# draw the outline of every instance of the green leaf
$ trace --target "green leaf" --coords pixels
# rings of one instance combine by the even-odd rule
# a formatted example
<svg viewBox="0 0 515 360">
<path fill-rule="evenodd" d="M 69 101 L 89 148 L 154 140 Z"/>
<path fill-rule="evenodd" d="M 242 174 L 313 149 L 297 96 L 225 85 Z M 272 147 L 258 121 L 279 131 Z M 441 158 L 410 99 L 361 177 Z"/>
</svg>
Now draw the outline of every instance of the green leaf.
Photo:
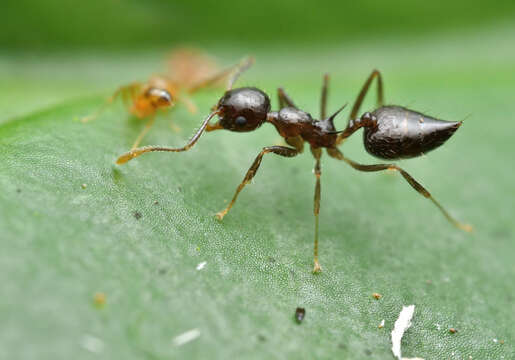
<svg viewBox="0 0 515 360">
<path fill-rule="evenodd" d="M 101 103 L 101 97 L 74 100 L 0 125 L 1 246 L 0 353 L 7 358 L 141 359 L 184 358 L 300 358 L 391 359 L 390 331 L 403 305 L 416 304 L 414 323 L 403 337 L 403 356 L 431 359 L 513 359 L 514 321 L 513 163 L 511 140 L 515 127 L 511 118 L 514 76 L 512 51 L 485 68 L 481 53 L 471 66 L 456 68 L 456 58 L 447 54 L 430 67 L 425 60 L 433 53 L 445 53 L 446 44 L 410 54 L 410 67 L 396 64 L 398 48 L 374 50 L 374 56 L 385 50 L 377 65 L 384 73 L 387 99 L 452 121 L 473 114 L 447 144 L 424 158 L 403 162 L 402 166 L 425 185 L 453 215 L 476 226 L 473 235 L 452 228 L 430 202 L 417 194 L 395 173 L 360 173 L 325 155 L 323 159 L 320 257 L 324 272 L 312 275 L 314 164 L 309 151 L 293 160 L 267 155 L 252 185 L 247 187 L 222 223 L 213 216 L 226 205 L 260 148 L 281 141 L 270 125 L 248 135 L 225 132 L 206 133 L 192 150 L 182 154 L 150 153 L 119 167 L 113 164 L 118 155 L 126 151 L 141 129 L 142 121 L 129 118 L 121 105 L 114 105 L 95 121 L 85 124 L 75 120 L 94 111 Z M 332 70 L 331 109 L 353 99 L 372 66 L 355 62 L 373 51 L 359 48 L 324 54 L 300 61 L 295 70 L 288 67 L 289 58 L 258 57 L 257 69 L 239 83 L 254 83 L 273 95 L 275 86 L 284 85 L 299 105 L 317 115 L 321 68 Z M 144 143 L 182 146 L 219 95 L 214 91 L 196 98 L 201 113 L 193 116 L 181 108 L 160 116 Z M 348 156 L 365 163 L 378 162 L 364 153 L 359 134 L 341 147 Z M 178 336 L 195 328 L 197 337 L 187 344 L 176 340 Z M 295 308 L 304 306 L 307 315 L 300 325 L 294 321 Z M 105 306 L 94 306 L 95 293 L 106 295 Z M 184 130 L 175 134 L 170 128 L 170 120 Z M 383 295 L 378 301 L 371 296 L 376 292 Z M 336 121 L 342 128 L 345 114 Z M 279 84 L 280 69 L 286 69 Z M 386 326 L 377 328 L 383 318 Z"/>
</svg>

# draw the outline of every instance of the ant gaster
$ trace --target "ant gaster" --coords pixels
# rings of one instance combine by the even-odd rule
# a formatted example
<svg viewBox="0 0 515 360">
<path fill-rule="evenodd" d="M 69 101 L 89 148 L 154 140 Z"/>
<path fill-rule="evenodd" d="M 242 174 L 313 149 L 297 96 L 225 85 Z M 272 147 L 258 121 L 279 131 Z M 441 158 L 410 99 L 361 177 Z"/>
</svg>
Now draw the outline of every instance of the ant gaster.
<svg viewBox="0 0 515 360">
<path fill-rule="evenodd" d="M 240 191 L 250 182 L 257 172 L 264 155 L 270 153 L 285 157 L 293 157 L 303 152 L 304 142 L 309 143 L 311 152 L 315 159 L 314 173 L 316 178 L 314 202 L 315 229 L 314 238 L 314 272 L 319 272 L 321 268 L 318 258 L 318 232 L 321 186 L 320 182 L 322 149 L 325 148 L 330 157 L 343 161 L 358 171 L 371 172 L 387 170 L 398 171 L 409 184 L 419 193 L 432 201 L 452 224 L 465 231 L 472 231 L 471 226 L 457 221 L 441 206 L 423 186 L 404 170 L 393 163 L 369 165 L 360 164 L 346 157 L 337 147 L 348 137 L 360 128 L 364 128 L 364 142 L 366 150 L 374 156 L 388 160 L 415 157 L 426 153 L 443 144 L 463 123 L 443 121 L 403 107 L 383 105 L 383 87 L 380 73 L 375 69 L 363 86 L 352 108 L 347 126 L 343 131 L 336 131 L 333 120 L 343 107 L 331 116 L 326 117 L 326 105 L 329 77 L 325 75 L 322 89 L 320 121 L 313 119 L 310 114 L 298 109 L 288 95 L 280 87 L 278 94 L 280 111 L 271 111 L 270 98 L 262 91 L 253 87 L 247 87 L 232 89 L 232 85 L 239 75 L 250 64 L 245 64 L 230 78 L 228 89 L 191 139 L 184 147 L 176 148 L 149 146 L 135 149 L 118 157 L 117 164 L 122 164 L 146 152 L 159 151 L 179 152 L 188 150 L 196 143 L 203 132 L 224 129 L 237 132 L 253 131 L 266 122 L 271 123 L 290 146 L 272 146 L 264 147 L 254 160 L 227 207 L 215 215 L 221 220 L 228 212 L 234 204 Z M 366 112 L 361 117 L 357 117 L 362 102 L 374 78 L 377 79 L 377 94 L 378 108 L 372 112 Z M 210 125 L 210 121 L 217 114 L 219 118 L 218 122 Z"/>
<path fill-rule="evenodd" d="M 187 97 L 202 89 L 217 83 L 229 75 L 239 67 L 235 66 L 213 73 L 214 65 L 206 56 L 197 51 L 189 49 L 174 50 L 170 57 L 169 64 L 170 69 L 166 75 L 155 75 L 145 82 L 135 82 L 119 87 L 96 112 L 81 119 L 82 122 L 87 122 L 99 116 L 102 111 L 120 96 L 123 100 L 129 113 L 139 119 L 147 119 L 146 124 L 132 145 L 131 149 L 136 149 L 146 134 L 153 125 L 157 111 L 171 108 L 175 106 L 178 101 L 185 104 L 190 113 L 197 113 L 196 105 Z M 180 129 L 172 123 L 172 129 Z"/>
</svg>

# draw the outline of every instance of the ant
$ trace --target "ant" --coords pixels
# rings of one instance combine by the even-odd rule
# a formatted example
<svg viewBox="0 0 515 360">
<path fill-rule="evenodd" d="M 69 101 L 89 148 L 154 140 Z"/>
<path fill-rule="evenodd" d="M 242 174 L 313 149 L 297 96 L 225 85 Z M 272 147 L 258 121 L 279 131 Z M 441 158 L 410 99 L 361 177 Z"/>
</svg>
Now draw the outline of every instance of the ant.
<svg viewBox="0 0 515 360">
<path fill-rule="evenodd" d="M 218 72 L 210 76 L 205 75 L 213 71 L 214 65 L 206 57 L 195 51 L 187 49 L 182 49 L 172 52 L 169 62 L 170 70 L 167 75 L 153 75 L 146 83 L 135 82 L 119 87 L 107 101 L 94 114 L 82 118 L 81 122 L 87 122 L 98 117 L 103 110 L 121 96 L 130 114 L 139 119 L 148 119 L 144 127 L 132 145 L 131 149 L 137 148 L 154 123 L 155 116 L 158 110 L 171 108 L 179 101 L 185 104 L 189 112 L 196 113 L 196 107 L 187 96 L 182 96 L 181 91 L 189 95 L 217 83 L 230 74 L 237 67 L 234 66 Z M 172 124 L 172 128 L 178 132 L 179 128 Z"/>
<path fill-rule="evenodd" d="M 338 148 L 341 143 L 359 129 L 364 128 L 364 144 L 367 151 L 376 157 L 388 160 L 417 157 L 437 148 L 452 136 L 463 122 L 446 122 L 397 105 L 384 105 L 383 84 L 380 71 L 374 70 L 364 84 L 352 108 L 347 125 L 343 131 L 336 131 L 333 122 L 345 105 L 330 116 L 326 116 L 329 76 L 325 74 L 323 81 L 320 110 L 320 120 L 313 119 L 310 114 L 299 109 L 282 88 L 278 88 L 279 111 L 271 111 L 270 98 L 262 91 L 253 87 L 247 87 L 232 89 L 232 85 L 243 70 L 239 69 L 229 81 L 230 86 L 204 121 L 199 129 L 184 147 L 178 148 L 155 146 L 148 146 L 135 149 L 120 156 L 116 164 L 122 164 L 144 153 L 158 151 L 182 152 L 191 148 L 198 140 L 202 133 L 222 129 L 238 132 L 253 131 L 266 122 L 271 123 L 290 146 L 272 146 L 264 147 L 254 160 L 227 207 L 215 215 L 221 221 L 234 204 L 240 192 L 256 175 L 264 155 L 270 153 L 289 158 L 294 157 L 303 152 L 304 142 L 309 143 L 311 152 L 315 159 L 314 173 L 316 178 L 314 205 L 315 226 L 314 235 L 314 273 L 320 272 L 321 268 L 318 258 L 318 235 L 321 189 L 321 158 L 323 147 L 330 157 L 343 161 L 358 171 L 369 172 L 392 170 L 399 172 L 412 188 L 433 202 L 446 218 L 455 226 L 467 232 L 473 230 L 470 225 L 458 222 L 432 196 L 429 191 L 404 170 L 393 163 L 368 165 L 359 164 L 345 156 Z M 363 101 L 374 79 L 377 79 L 377 109 L 357 117 Z M 214 124 L 210 124 L 210 120 L 217 114 L 220 119 Z"/>
</svg>

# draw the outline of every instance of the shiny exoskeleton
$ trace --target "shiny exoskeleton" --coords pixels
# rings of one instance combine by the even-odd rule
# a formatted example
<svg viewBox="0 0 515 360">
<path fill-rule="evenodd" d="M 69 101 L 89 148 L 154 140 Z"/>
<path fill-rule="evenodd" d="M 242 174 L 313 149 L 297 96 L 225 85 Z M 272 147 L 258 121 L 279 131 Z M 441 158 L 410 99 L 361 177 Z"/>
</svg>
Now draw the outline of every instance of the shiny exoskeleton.
<svg viewBox="0 0 515 360">
<path fill-rule="evenodd" d="M 321 179 L 321 163 L 322 149 L 325 148 L 329 156 L 345 162 L 356 170 L 370 172 L 389 170 L 398 171 L 409 184 L 419 193 L 433 202 L 450 222 L 465 231 L 470 231 L 471 227 L 456 220 L 437 202 L 425 188 L 403 169 L 393 164 L 362 165 L 348 158 L 337 148 L 342 142 L 360 128 L 364 128 L 364 144 L 367 151 L 374 156 L 385 159 L 396 159 L 416 157 L 426 153 L 443 144 L 460 126 L 462 122 L 451 122 L 440 120 L 400 106 L 384 106 L 381 74 L 377 71 L 373 71 L 362 88 L 352 108 L 347 126 L 341 131 L 337 131 L 334 125 L 334 118 L 345 106 L 330 116 L 326 116 L 326 107 L 329 77 L 325 75 L 322 90 L 320 119 L 315 119 L 308 113 L 298 109 L 288 95 L 282 89 L 278 90 L 280 111 L 272 111 L 269 96 L 259 89 L 252 87 L 232 89 L 232 85 L 243 68 L 230 79 L 229 89 L 218 102 L 213 111 L 204 121 L 197 132 L 183 148 L 174 148 L 154 146 L 135 149 L 119 157 L 117 163 L 122 164 L 146 152 L 159 151 L 169 151 L 176 152 L 185 151 L 195 144 L 203 132 L 222 129 L 238 132 L 246 132 L 255 130 L 265 123 L 271 123 L 289 146 L 271 146 L 263 148 L 252 164 L 227 207 L 215 215 L 221 220 L 228 212 L 234 204 L 240 191 L 250 182 L 257 172 L 265 154 L 272 153 L 285 157 L 293 157 L 303 152 L 304 144 L 308 143 L 315 160 L 314 174 L 316 178 L 314 204 L 315 226 L 314 261 L 314 272 L 319 272 L 321 268 L 318 259 L 318 221 L 320 209 Z M 362 102 L 374 78 L 377 79 L 377 109 L 357 117 Z M 210 120 L 217 115 L 220 119 L 214 124 L 210 124 Z"/>
</svg>

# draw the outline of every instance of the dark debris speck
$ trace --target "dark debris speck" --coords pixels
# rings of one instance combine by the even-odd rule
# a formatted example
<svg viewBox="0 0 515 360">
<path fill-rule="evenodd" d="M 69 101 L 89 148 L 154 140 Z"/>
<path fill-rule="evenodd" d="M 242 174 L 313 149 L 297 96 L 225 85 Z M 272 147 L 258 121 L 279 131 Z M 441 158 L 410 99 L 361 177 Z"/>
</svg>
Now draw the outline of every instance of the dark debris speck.
<svg viewBox="0 0 515 360">
<path fill-rule="evenodd" d="M 267 340 L 265 336 L 261 334 L 259 334 L 258 333 L 257 338 L 260 342 L 265 342 Z"/>
<path fill-rule="evenodd" d="M 17 189 L 16 190 L 17 193 L 21 193 L 23 191 L 19 188 Z"/>
<path fill-rule="evenodd" d="M 160 203 L 157 201 L 158 200 L 154 201 L 154 205 L 158 205 Z"/>
<path fill-rule="evenodd" d="M 300 324 L 303 320 L 305 316 L 306 312 L 305 308 L 297 307 L 295 313 L 295 320 Z"/>
<path fill-rule="evenodd" d="M 140 212 L 136 211 L 133 213 L 134 218 L 137 220 L 139 220 L 142 216 L 142 214 Z"/>
</svg>

